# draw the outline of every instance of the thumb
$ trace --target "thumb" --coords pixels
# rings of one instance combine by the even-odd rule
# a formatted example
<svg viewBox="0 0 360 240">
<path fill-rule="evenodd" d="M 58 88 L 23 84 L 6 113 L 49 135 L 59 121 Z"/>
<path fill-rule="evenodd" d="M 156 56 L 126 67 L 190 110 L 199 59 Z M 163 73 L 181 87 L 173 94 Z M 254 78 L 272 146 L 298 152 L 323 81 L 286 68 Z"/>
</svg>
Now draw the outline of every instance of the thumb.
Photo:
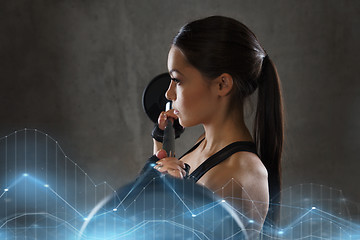
<svg viewBox="0 0 360 240">
<path fill-rule="evenodd" d="M 167 157 L 167 154 L 165 150 L 164 149 L 160 149 L 156 154 L 156 157 L 160 159 Z"/>
</svg>

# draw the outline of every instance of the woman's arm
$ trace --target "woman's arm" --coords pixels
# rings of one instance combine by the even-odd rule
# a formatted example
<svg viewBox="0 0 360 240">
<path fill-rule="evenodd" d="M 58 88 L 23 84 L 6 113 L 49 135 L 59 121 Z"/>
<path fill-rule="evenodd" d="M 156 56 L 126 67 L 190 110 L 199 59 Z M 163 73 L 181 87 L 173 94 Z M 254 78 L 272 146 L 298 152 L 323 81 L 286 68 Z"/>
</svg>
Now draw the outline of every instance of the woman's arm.
<svg viewBox="0 0 360 240">
<path fill-rule="evenodd" d="M 162 149 L 163 145 L 162 143 L 157 141 L 154 139 L 153 140 L 153 154 L 155 154 L 160 150 Z"/>
</svg>

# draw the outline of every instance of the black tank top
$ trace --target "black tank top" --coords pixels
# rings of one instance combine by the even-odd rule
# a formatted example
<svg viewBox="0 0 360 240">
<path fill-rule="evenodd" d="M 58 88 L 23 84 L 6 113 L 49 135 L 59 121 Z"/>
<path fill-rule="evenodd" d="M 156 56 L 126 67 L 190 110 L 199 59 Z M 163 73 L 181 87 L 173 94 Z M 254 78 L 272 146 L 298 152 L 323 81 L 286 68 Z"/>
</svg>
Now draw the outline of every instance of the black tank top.
<svg viewBox="0 0 360 240">
<path fill-rule="evenodd" d="M 233 154 L 237 152 L 244 151 L 251 152 L 257 155 L 256 147 L 255 143 L 248 141 L 240 141 L 229 144 L 225 147 L 214 154 L 207 159 L 196 169 L 187 177 L 191 179 L 192 179 L 196 182 L 208 171 L 220 163 L 225 160 Z M 188 151 L 179 158 L 179 160 L 186 155 L 191 152 L 195 150 L 205 138 L 204 138 L 195 145 Z"/>
</svg>

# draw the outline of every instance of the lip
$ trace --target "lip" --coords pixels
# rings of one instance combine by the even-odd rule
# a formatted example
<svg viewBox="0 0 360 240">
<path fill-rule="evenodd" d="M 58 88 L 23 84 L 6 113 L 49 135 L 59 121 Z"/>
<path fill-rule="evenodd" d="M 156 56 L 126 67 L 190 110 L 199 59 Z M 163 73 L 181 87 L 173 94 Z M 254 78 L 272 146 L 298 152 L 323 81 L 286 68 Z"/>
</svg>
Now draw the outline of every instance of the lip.
<svg viewBox="0 0 360 240">
<path fill-rule="evenodd" d="M 179 111 L 177 109 L 174 109 L 174 114 L 177 114 L 175 115 L 179 114 Z"/>
</svg>

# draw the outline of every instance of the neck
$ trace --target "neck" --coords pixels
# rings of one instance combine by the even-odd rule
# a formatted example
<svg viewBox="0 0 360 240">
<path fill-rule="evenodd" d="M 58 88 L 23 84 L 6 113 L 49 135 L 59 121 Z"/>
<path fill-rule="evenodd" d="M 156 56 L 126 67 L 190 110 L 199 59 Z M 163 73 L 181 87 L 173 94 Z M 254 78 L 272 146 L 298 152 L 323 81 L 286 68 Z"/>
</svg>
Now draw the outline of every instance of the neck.
<svg viewBox="0 0 360 240">
<path fill-rule="evenodd" d="M 224 117 L 220 117 L 215 119 L 211 122 L 205 123 L 203 125 L 205 132 L 205 138 L 203 147 L 203 151 L 210 152 L 215 152 L 221 149 L 227 145 L 233 142 L 240 141 L 253 141 L 250 133 L 244 121 L 243 114 L 237 114 L 237 117 L 235 116 L 236 114 L 232 114 L 232 116 Z M 220 114 L 217 116 L 226 116 L 221 114 Z"/>
</svg>

